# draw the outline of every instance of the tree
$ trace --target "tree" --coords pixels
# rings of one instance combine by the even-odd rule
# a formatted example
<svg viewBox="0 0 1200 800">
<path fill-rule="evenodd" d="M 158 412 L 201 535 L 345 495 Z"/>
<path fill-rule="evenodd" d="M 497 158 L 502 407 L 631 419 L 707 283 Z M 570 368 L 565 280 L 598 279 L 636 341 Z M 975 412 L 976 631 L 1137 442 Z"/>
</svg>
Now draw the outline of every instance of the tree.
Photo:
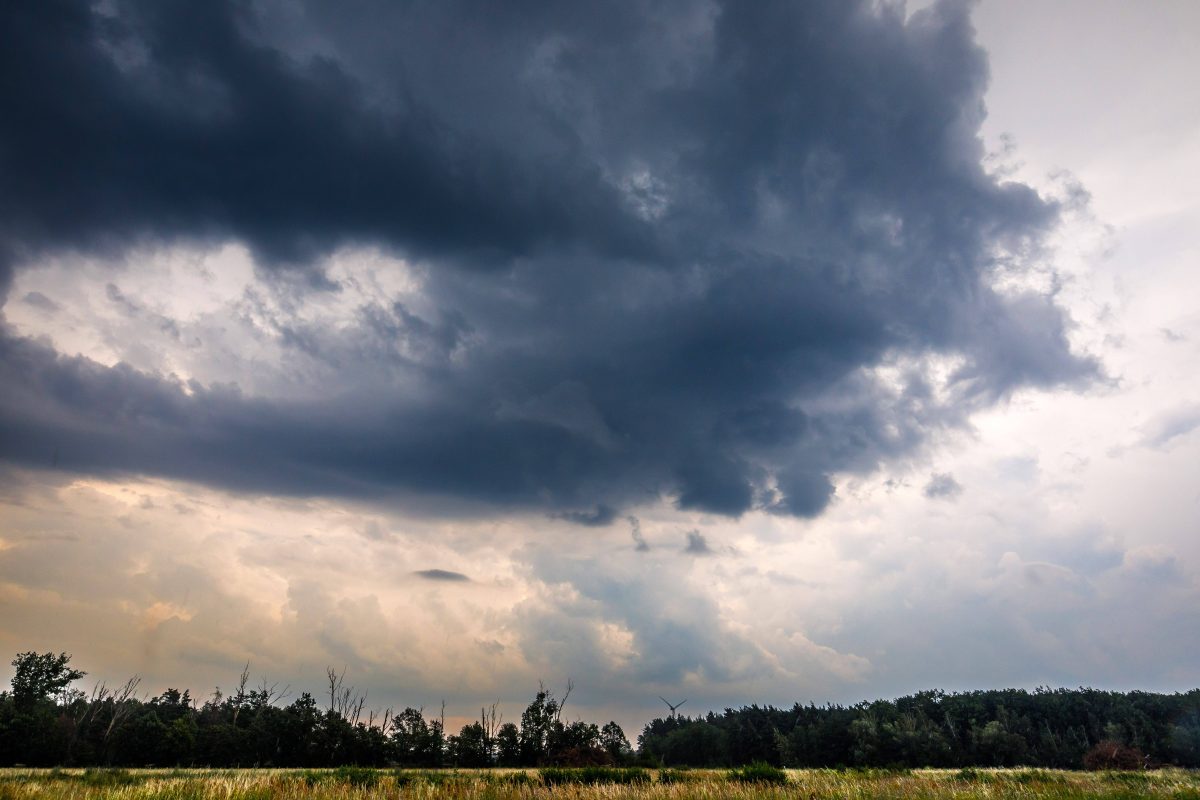
<svg viewBox="0 0 1200 800">
<path fill-rule="evenodd" d="M 520 731 L 522 759 L 523 763 L 531 766 L 540 764 L 549 756 L 550 740 L 554 725 L 559 719 L 561 712 L 561 705 L 544 686 L 540 686 L 535 697 L 522 714 Z"/>
<path fill-rule="evenodd" d="M 71 683 L 84 677 L 87 673 L 67 666 L 72 656 L 66 653 L 56 655 L 51 652 L 40 654 L 31 651 L 19 654 L 10 664 L 16 669 L 11 683 L 14 702 L 18 708 L 27 709 L 40 700 L 45 700 L 63 696 Z"/>
<path fill-rule="evenodd" d="M 509 722 L 501 725 L 496 737 L 498 765 L 504 767 L 514 767 L 520 765 L 521 759 L 520 733 L 518 727 L 513 723 Z"/>
<path fill-rule="evenodd" d="M 450 744 L 451 756 L 456 767 L 479 768 L 491 766 L 491 755 L 486 733 L 483 725 L 477 721 L 466 725 L 462 728 L 458 736 L 450 738 Z"/>
<path fill-rule="evenodd" d="M 1085 769 L 1090 770 L 1137 770 L 1145 767 L 1146 757 L 1139 749 L 1130 747 L 1113 740 L 1105 740 L 1098 743 L 1085 754 L 1082 761 Z"/>
<path fill-rule="evenodd" d="M 602 748 L 608 752 L 614 762 L 619 763 L 627 758 L 631 751 L 630 744 L 621 727 L 613 720 L 601 727 L 600 734 L 600 743 Z"/>
</svg>

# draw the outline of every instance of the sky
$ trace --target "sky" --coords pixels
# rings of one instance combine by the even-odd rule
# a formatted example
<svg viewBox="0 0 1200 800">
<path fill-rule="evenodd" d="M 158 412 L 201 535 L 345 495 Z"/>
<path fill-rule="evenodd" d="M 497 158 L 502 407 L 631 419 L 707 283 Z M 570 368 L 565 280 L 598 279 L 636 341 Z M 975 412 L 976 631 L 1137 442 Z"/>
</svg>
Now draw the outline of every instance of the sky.
<svg viewBox="0 0 1200 800">
<path fill-rule="evenodd" d="M 631 736 L 670 699 L 692 712 L 756 703 L 853 702 L 929 689 L 1065 686 L 1176 691 L 1200 685 L 1200 296 L 1194 287 L 1200 244 L 1200 96 L 1185 77 L 1200 72 L 1200 7 L 1191 2 L 833 2 L 559 4 L 184 2 L 9 3 L 0 15 L 0 650 L 70 651 L 90 683 L 141 676 L 143 691 L 229 689 L 247 662 L 254 680 L 318 693 L 332 665 L 379 707 L 445 707 L 452 724 L 495 702 L 513 720 L 540 685 L 571 694 L 567 717 L 619 721 Z"/>
</svg>

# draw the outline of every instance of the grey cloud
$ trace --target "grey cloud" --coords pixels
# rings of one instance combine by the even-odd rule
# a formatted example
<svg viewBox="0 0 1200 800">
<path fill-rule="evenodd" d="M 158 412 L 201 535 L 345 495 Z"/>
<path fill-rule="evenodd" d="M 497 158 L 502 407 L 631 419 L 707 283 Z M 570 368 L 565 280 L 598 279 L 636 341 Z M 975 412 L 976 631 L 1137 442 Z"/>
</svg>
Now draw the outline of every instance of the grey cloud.
<svg viewBox="0 0 1200 800">
<path fill-rule="evenodd" d="M 59 305 L 41 292 L 34 291 L 28 293 L 22 298 L 25 303 L 48 313 L 53 313 L 59 310 Z"/>
<path fill-rule="evenodd" d="M 1172 343 L 1177 343 L 1187 341 L 1188 337 L 1170 328 L 1163 327 L 1165 328 L 1160 328 L 1160 333 L 1165 340 Z"/>
<path fill-rule="evenodd" d="M 651 549 L 641 530 L 641 525 L 639 519 L 635 516 L 631 515 L 626 518 L 630 526 L 630 533 L 635 545 L 635 551 L 640 552 L 647 552 Z"/>
<path fill-rule="evenodd" d="M 125 295 L 114 283 L 109 283 L 105 286 L 107 299 L 113 304 L 120 309 L 123 314 L 130 316 L 136 316 L 141 310 L 138 305 L 125 296 Z"/>
<path fill-rule="evenodd" d="M 597 564 L 594 560 L 565 558 L 549 553 L 537 553 L 529 560 L 534 577 L 551 584 L 567 584 L 579 594 L 576 600 L 546 604 L 531 600 L 518 609 L 516 624 L 524 651 L 531 663 L 546 663 L 602 686 L 628 693 L 629 681 L 667 687 L 692 674 L 717 684 L 771 671 L 759 647 L 722 621 L 717 603 L 705 592 L 693 587 L 682 570 L 687 564 L 678 558 L 667 561 L 636 559 L 643 567 L 630 574 L 623 564 Z M 596 631 L 598 622 L 616 625 L 631 637 L 631 650 L 621 667 L 596 669 L 610 660 Z"/>
<path fill-rule="evenodd" d="M 1143 445 L 1155 448 L 1163 448 L 1175 440 L 1190 433 L 1200 426 L 1200 404 L 1195 404 L 1178 407 L 1155 417 L 1144 426 Z"/>
<path fill-rule="evenodd" d="M 926 498 L 950 500 L 957 498 L 962 493 L 963 488 L 951 473 L 934 473 L 923 489 L 923 493 Z"/>
<path fill-rule="evenodd" d="M 611 524 L 616 518 L 616 511 L 612 507 L 601 504 L 590 510 L 584 511 L 573 511 L 561 512 L 551 515 L 555 518 L 563 519 L 577 524 L 589 527 L 602 527 Z"/>
<path fill-rule="evenodd" d="M 175 476 L 253 492 L 442 498 L 447 506 L 524 507 L 596 525 L 647 499 L 670 497 L 680 508 L 736 516 L 756 508 L 803 517 L 818 516 L 835 494 L 830 474 L 871 471 L 1017 388 L 1084 384 L 1098 366 L 1068 347 L 1069 321 L 1052 296 L 999 294 L 990 283 L 998 253 L 1031 253 L 1057 222 L 1059 209 L 1027 186 L 986 174 L 979 134 L 988 63 L 973 39 L 966 3 L 942 2 L 907 19 L 899 7 L 868 2 L 623 4 L 607 9 L 534 3 L 518 9 L 455 1 L 417 6 L 367 3 L 356 13 L 316 1 L 290 15 L 271 4 L 121 2 L 97 6 L 81 1 L 9 5 L 0 29 L 0 72 L 25 78 L 4 83 L 0 141 L 0 247 L 9 266 L 55 251 L 118 255 L 133 244 L 242 241 L 253 251 L 266 284 L 335 292 L 321 258 L 342 246 L 373 245 L 416 264 L 427 313 L 400 302 L 362 312 L 354 348 L 342 346 L 347 332 L 282 319 L 278 331 L 291 348 L 330 366 L 323 399 L 249 396 L 230 386 L 192 384 L 61 355 L 5 329 L 0 347 L 6 392 L 0 403 L 0 459 L 37 465 L 57 446 L 66 470 Z M 890 358 L 960 357 L 949 404 L 938 400 L 919 366 L 897 388 L 871 372 Z"/>
<path fill-rule="evenodd" d="M 782 493 L 782 497 L 773 508 L 800 517 L 815 517 L 822 512 L 836 491 L 828 475 L 816 474 L 803 470 L 790 469 L 780 473 L 778 477 L 779 489 Z"/>
<path fill-rule="evenodd" d="M 371 520 L 363 527 L 362 534 L 365 538 L 374 541 L 384 541 L 392 538 L 392 534 L 386 528 L 377 521 Z"/>
<path fill-rule="evenodd" d="M 693 530 L 686 533 L 686 544 L 684 548 L 684 552 L 691 555 L 705 556 L 714 554 L 708 543 L 706 538 L 698 531 Z"/>
<path fill-rule="evenodd" d="M 433 568 L 429 569 L 415 571 L 414 574 L 426 580 L 445 582 L 466 582 L 471 581 L 469 577 L 461 573 L 442 569 Z"/>
</svg>

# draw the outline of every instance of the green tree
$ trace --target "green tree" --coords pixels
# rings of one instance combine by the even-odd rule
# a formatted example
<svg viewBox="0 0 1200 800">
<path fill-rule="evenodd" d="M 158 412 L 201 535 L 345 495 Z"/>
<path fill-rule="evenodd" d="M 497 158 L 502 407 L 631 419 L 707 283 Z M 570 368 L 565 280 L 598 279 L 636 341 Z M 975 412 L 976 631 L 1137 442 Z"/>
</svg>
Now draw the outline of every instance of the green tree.
<svg viewBox="0 0 1200 800">
<path fill-rule="evenodd" d="M 509 722 L 502 724 L 497 734 L 497 754 L 499 766 L 506 767 L 518 766 L 521 762 L 520 731 L 514 723 Z"/>
<path fill-rule="evenodd" d="M 66 653 L 55 654 L 51 652 L 40 654 L 31 651 L 18 654 L 11 664 L 16 670 L 11 682 L 13 699 L 18 708 L 27 709 L 40 700 L 56 699 L 60 696 L 64 696 L 71 683 L 84 677 L 87 673 L 67 666 L 72 656 Z"/>
<path fill-rule="evenodd" d="M 612 758 L 614 762 L 619 763 L 627 759 L 631 751 L 630 744 L 621 727 L 613 720 L 601 727 L 600 734 L 600 745 Z"/>
<path fill-rule="evenodd" d="M 558 721 L 561 710 L 561 705 L 546 688 L 540 687 L 535 697 L 522 714 L 520 736 L 521 751 L 523 764 L 536 765 L 543 763 L 549 755 L 554 724 Z"/>
</svg>

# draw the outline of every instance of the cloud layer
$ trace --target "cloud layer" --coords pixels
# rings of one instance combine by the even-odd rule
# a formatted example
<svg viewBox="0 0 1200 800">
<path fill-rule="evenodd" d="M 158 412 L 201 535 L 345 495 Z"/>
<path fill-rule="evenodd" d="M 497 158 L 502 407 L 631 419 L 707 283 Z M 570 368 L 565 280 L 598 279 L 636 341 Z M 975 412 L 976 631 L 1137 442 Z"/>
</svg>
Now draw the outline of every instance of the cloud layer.
<svg viewBox="0 0 1200 800">
<path fill-rule="evenodd" d="M 979 134 L 988 69 L 963 3 L 942 3 L 907 18 L 901 6 L 860 2 L 583 6 L 363 5 L 354 13 L 327 6 L 63 2 L 9 7 L 0 44 L 4 120 L 0 124 L 0 241 L 6 261 L 4 281 L 56 258 L 121 262 L 136 274 L 138 248 L 245 246 L 258 272 L 246 292 L 274 310 L 256 330 L 307 370 L 290 389 L 261 390 L 219 374 L 203 380 L 123 363 L 104 364 L 6 326 L 0 352 L 0 457 L 15 463 L 108 474 L 152 474 L 271 494 L 420 498 L 433 503 L 542 510 L 587 525 L 606 524 L 647 498 L 669 497 L 679 508 L 736 516 L 753 509 L 813 518 L 831 502 L 837 473 L 868 472 L 1018 388 L 1075 384 L 1095 376 L 1095 363 L 1070 351 L 1066 315 L 1050 293 L 1014 288 L 1059 216 L 1056 204 L 985 171 Z M 363 273 L 329 265 L 368 251 L 377 254 L 409 283 L 348 308 L 333 324 L 314 323 L 305 309 L 351 291 Z M 187 314 L 163 315 L 123 288 L 120 276 L 105 284 L 106 303 L 154 334 L 150 349 L 206 348 Z M 63 298 L 29 290 L 22 302 L 53 318 Z"/>
</svg>

